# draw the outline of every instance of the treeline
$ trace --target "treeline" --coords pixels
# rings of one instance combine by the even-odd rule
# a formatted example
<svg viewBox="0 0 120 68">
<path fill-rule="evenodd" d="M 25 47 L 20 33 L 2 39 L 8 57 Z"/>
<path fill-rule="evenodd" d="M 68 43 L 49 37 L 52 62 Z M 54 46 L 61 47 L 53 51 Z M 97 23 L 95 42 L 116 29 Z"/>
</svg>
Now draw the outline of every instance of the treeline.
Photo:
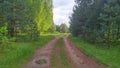
<svg viewBox="0 0 120 68">
<path fill-rule="evenodd" d="M 56 25 L 56 32 L 63 33 L 69 33 L 69 29 L 67 25 L 64 23 L 60 25 Z"/>
<path fill-rule="evenodd" d="M 117 43 L 119 44 L 120 40 L 120 0 L 75 0 L 76 4 L 74 7 L 73 12 L 73 13 L 70 18 L 70 27 L 71 33 L 75 36 L 79 36 L 80 38 L 92 43 L 94 43 L 101 44 L 101 43 L 106 45 L 107 44 L 109 48 L 111 44 L 114 43 L 114 44 Z"/>
<path fill-rule="evenodd" d="M 53 23 L 52 5 L 52 0 L 0 0 L 0 43 L 2 43 L 2 41 L 5 41 L 9 39 L 10 38 L 16 38 L 16 39 L 20 37 L 22 37 L 23 41 L 26 37 L 29 38 L 29 40 L 34 40 L 38 38 L 41 32 L 45 32 L 49 31 L 50 27 L 55 25 Z"/>
</svg>

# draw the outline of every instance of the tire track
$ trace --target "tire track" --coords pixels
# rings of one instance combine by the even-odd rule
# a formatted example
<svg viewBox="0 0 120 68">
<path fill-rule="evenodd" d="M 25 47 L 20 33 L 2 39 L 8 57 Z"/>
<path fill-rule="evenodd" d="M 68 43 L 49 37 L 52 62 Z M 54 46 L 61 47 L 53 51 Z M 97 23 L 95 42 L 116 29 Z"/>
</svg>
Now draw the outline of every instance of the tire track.
<svg viewBox="0 0 120 68">
<path fill-rule="evenodd" d="M 59 37 L 55 37 L 54 39 L 49 42 L 44 46 L 36 51 L 35 52 L 32 58 L 23 68 L 50 68 L 50 62 L 52 61 L 50 61 L 52 54 L 53 48 L 54 48 L 57 41 L 58 41 Z"/>
<path fill-rule="evenodd" d="M 74 46 L 73 43 L 66 37 L 65 36 L 64 41 L 65 45 L 68 57 L 69 57 L 72 63 L 73 68 L 108 68 L 102 64 L 101 64 L 97 62 L 92 58 L 89 56 L 88 56 L 81 50 L 76 47 L 75 48 L 75 44 Z"/>
</svg>

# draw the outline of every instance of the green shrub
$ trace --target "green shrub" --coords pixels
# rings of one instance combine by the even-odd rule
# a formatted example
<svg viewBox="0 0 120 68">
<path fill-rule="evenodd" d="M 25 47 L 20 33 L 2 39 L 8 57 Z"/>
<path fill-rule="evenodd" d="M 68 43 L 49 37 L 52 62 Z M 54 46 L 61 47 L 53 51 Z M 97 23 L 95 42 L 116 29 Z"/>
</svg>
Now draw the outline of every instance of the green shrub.
<svg viewBox="0 0 120 68">
<path fill-rule="evenodd" d="M 6 26 L 2 26 L 4 27 L 0 27 L 0 44 L 4 44 L 8 43 L 8 39 L 7 35 L 8 31 Z"/>
</svg>

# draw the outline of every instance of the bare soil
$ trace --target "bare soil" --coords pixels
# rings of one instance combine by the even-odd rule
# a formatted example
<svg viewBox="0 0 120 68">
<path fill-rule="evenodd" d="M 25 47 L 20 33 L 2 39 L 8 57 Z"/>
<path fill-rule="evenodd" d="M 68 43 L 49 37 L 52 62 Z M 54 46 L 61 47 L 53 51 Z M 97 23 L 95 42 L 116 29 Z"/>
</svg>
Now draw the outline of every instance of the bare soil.
<svg viewBox="0 0 120 68">
<path fill-rule="evenodd" d="M 65 45 L 63 49 L 65 52 L 68 58 L 69 62 L 71 65 L 71 67 L 69 68 L 108 68 L 108 67 L 96 61 L 96 60 L 89 56 L 84 53 L 85 52 L 75 46 L 70 40 L 68 37 L 64 37 L 64 45 Z M 39 49 L 35 51 L 34 55 L 33 56 L 29 62 L 25 65 L 24 66 L 23 68 L 51 68 L 51 63 L 52 65 L 51 61 L 52 55 L 54 52 L 52 51 L 58 51 L 53 49 L 55 49 L 55 46 L 60 37 L 55 37 L 55 38 L 46 44 L 46 45 Z"/>
<path fill-rule="evenodd" d="M 65 45 L 68 57 L 69 57 L 72 63 L 73 68 L 108 68 L 102 64 L 101 64 L 97 62 L 96 61 L 96 60 L 87 55 L 81 50 L 76 47 L 70 40 L 69 38 L 65 37 L 64 40 Z"/>
<path fill-rule="evenodd" d="M 34 55 L 33 56 L 29 62 L 25 65 L 24 66 L 23 68 L 50 68 L 50 61 L 53 49 L 55 46 L 55 44 L 59 38 L 60 37 L 55 37 L 55 39 L 54 39 L 49 42 L 44 46 L 41 48 L 35 51 Z M 43 62 L 43 60 L 44 60 L 44 61 Z"/>
</svg>

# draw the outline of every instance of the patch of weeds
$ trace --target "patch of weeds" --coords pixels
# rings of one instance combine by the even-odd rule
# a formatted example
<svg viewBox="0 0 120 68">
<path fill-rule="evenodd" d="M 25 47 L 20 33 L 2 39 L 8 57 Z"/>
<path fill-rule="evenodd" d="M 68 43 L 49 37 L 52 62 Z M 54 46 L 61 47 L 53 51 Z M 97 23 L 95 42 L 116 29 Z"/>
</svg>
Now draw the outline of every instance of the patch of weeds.
<svg viewBox="0 0 120 68">
<path fill-rule="evenodd" d="M 56 46 L 54 49 L 53 56 L 52 57 L 52 61 L 50 62 L 52 62 L 51 66 L 52 64 L 52 68 L 71 68 L 71 64 L 68 58 L 64 49 L 64 45 L 62 37 L 59 41 L 58 39 L 58 43 L 57 41 Z"/>
</svg>

